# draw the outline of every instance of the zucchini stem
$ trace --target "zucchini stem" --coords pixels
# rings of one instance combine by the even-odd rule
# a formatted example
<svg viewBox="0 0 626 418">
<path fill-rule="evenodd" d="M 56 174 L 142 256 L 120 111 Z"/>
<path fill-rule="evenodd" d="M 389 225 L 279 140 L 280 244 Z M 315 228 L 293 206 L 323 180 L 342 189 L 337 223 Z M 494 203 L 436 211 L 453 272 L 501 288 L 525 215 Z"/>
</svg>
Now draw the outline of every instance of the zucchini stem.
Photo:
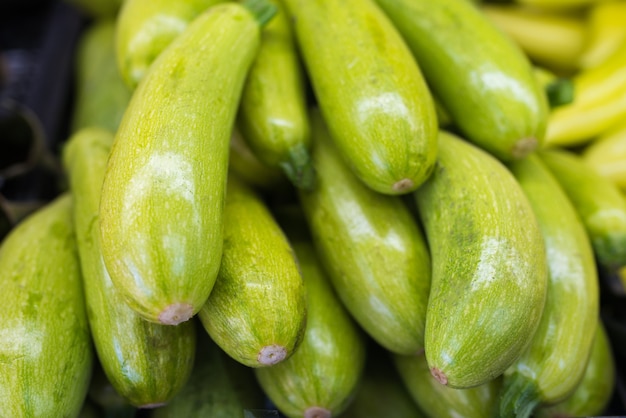
<svg viewBox="0 0 626 418">
<path fill-rule="evenodd" d="M 289 151 L 289 161 L 281 162 L 280 166 L 291 183 L 298 188 L 307 191 L 312 191 L 315 185 L 316 176 L 314 168 L 311 161 L 309 152 L 303 144 L 298 144 Z"/>
<path fill-rule="evenodd" d="M 261 27 L 265 26 L 274 16 L 278 11 L 277 6 L 268 0 L 244 0 L 241 4 L 245 7 L 252 13 L 258 22 Z"/>
</svg>

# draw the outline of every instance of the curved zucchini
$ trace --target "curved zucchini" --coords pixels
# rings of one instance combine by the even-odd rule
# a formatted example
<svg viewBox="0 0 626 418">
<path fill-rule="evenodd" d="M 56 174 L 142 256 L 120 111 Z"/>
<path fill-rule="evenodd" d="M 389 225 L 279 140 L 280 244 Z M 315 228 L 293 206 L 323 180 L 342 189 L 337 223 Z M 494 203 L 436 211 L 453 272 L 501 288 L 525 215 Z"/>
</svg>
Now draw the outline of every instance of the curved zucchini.
<svg viewBox="0 0 626 418">
<path fill-rule="evenodd" d="M 214 289 L 199 313 L 199 317 L 204 327 L 213 340 L 230 356 L 241 363 L 250 367 L 265 367 L 284 361 L 292 354 L 301 341 L 306 323 L 306 311 L 305 290 L 295 257 L 287 239 L 267 208 L 257 195 L 242 182 L 231 176 L 228 181 L 224 226 L 224 250 L 218 277 Z"/>
<path fill-rule="evenodd" d="M 175 327 L 146 322 L 128 306 L 111 281 L 101 257 L 98 214 L 101 188 L 114 134 L 99 128 L 86 128 L 72 135 L 64 149 L 64 164 L 70 180 L 70 188 L 74 197 L 74 219 L 90 329 L 99 360 L 108 379 L 117 392 L 136 407 L 164 404 L 180 390 L 187 380 L 193 367 L 195 347 L 195 330 L 192 323 L 185 323 Z"/>
<path fill-rule="evenodd" d="M 298 43 L 319 105 L 339 152 L 357 177 L 374 190 L 387 194 L 402 194 L 415 190 L 431 173 L 435 163 L 437 150 L 437 118 L 433 100 L 419 68 L 408 49 L 392 24 L 372 0 L 327 1 L 323 0 L 283 0 L 293 20 Z"/>
<path fill-rule="evenodd" d="M 145 75 L 152 63 L 171 42 L 187 29 L 188 25 L 199 15 L 208 8 L 227 0 L 125 0 L 117 18 L 116 41 L 116 60 L 120 74 L 129 88 L 134 89 Z"/>
<path fill-rule="evenodd" d="M 599 262 L 610 269 L 626 265 L 626 200 L 617 187 L 584 162 L 582 158 L 568 151 L 562 150 L 546 150 L 538 153 L 566 193 L 576 209 L 586 229 Z"/>
<path fill-rule="evenodd" d="M 270 167 L 281 168 L 295 186 L 308 189 L 314 186 L 314 172 L 311 165 L 309 152 L 310 144 L 310 130 L 307 112 L 303 69 L 300 64 L 290 24 L 284 11 L 281 8 L 263 30 L 260 48 L 255 60 L 249 72 L 242 94 L 238 121 L 238 125 L 249 146 L 260 160 Z"/>
<path fill-rule="evenodd" d="M 534 79 L 532 66 L 519 47 L 495 27 L 475 5 L 466 0 L 376 0 L 385 11 L 405 38 L 435 95 L 442 103 L 465 137 L 502 160 L 522 158 L 536 149 L 544 138 L 548 114 L 548 107 L 545 95 Z"/>
<path fill-rule="evenodd" d="M 115 30 L 115 22 L 112 18 L 96 22 L 86 29 L 77 47 L 76 58 L 76 91 L 74 109 L 72 117 L 72 131 L 75 132 L 83 128 L 96 126 L 116 132 L 131 97 L 131 93 L 120 76 L 115 59 L 115 46 L 114 42 Z"/>
<path fill-rule="evenodd" d="M 408 356 L 393 355 L 393 360 L 403 382 L 414 400 L 426 416 L 433 418 L 476 418 L 495 417 L 497 411 L 501 381 L 500 377 L 473 388 L 465 389 L 456 389 L 440 384 L 431 374 L 424 354 Z"/>
<path fill-rule="evenodd" d="M 529 347 L 505 373 L 500 411 L 500 417 L 529 417 L 539 404 L 550 404 L 560 401 L 573 392 L 584 373 L 587 360 L 592 346 L 599 314 L 599 287 L 593 251 L 584 227 L 575 209 L 555 178 L 535 154 L 511 164 L 510 168 L 524 191 L 532 207 L 544 238 L 548 268 L 548 286 L 546 302 L 540 324 Z"/>
<path fill-rule="evenodd" d="M 72 202 L 70 194 L 65 194 L 28 216 L 7 235 L 0 247 L 0 315 L 2 322 L 0 329 L 0 414 L 5 417 L 68 417 L 77 416 L 86 397 L 94 357 L 84 301 L 81 275 L 72 219 Z"/>
<path fill-rule="evenodd" d="M 319 112 L 311 112 L 311 117 L 313 148 L 312 157 L 317 176 L 317 186 L 312 192 L 300 191 L 300 201 L 313 237 L 320 258 L 338 295 L 350 313 L 367 333 L 382 346 L 393 352 L 404 354 L 415 354 L 424 348 L 424 330 L 430 280 L 430 259 L 425 240 L 414 219 L 400 197 L 382 195 L 363 185 L 350 171 L 336 152 Z"/>
<path fill-rule="evenodd" d="M 599 321 L 589 359 L 586 363 L 584 375 L 573 393 L 567 398 L 561 402 L 551 406 L 539 408 L 536 415 L 540 418 L 566 418 L 600 416 L 608 405 L 614 392 L 616 383 L 615 370 L 615 363 L 610 343 L 603 324 Z"/>
<path fill-rule="evenodd" d="M 159 57 L 133 95 L 117 133 L 111 152 L 102 190 L 100 213 L 100 227 L 103 258 L 112 280 L 130 306 L 147 320 L 164 324 L 175 325 L 192 317 L 205 303 L 214 284 L 221 261 L 224 195 L 227 175 L 229 142 L 241 92 L 247 71 L 253 60 L 260 41 L 260 24 L 255 15 L 238 3 L 226 3 L 212 7 L 196 19 Z"/>
<path fill-rule="evenodd" d="M 312 245 L 307 242 L 292 242 L 298 260 L 306 290 L 308 311 L 306 329 L 303 339 L 297 350 L 290 358 L 275 366 L 255 370 L 258 381 L 265 392 L 282 413 L 293 418 L 328 418 L 340 414 L 350 402 L 362 375 L 365 361 L 365 340 L 363 335 L 341 304 L 321 268 Z"/>
<path fill-rule="evenodd" d="M 529 202 L 515 178 L 500 162 L 487 153 L 453 135 L 442 131 L 440 137 L 438 166 L 432 176 L 415 194 L 419 215 L 422 220 L 431 252 L 433 269 L 431 289 L 426 316 L 425 346 L 426 358 L 433 374 L 440 382 L 455 388 L 467 388 L 480 385 L 498 376 L 518 358 L 527 347 L 539 324 L 546 298 L 547 268 L 543 238 Z"/>
</svg>

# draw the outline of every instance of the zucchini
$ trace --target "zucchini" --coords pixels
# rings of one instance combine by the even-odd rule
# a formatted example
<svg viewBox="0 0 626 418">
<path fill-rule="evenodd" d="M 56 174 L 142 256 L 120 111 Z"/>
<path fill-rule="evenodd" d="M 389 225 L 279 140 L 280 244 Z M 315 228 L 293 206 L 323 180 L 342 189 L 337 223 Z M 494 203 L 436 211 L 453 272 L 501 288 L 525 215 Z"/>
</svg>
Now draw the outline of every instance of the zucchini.
<svg viewBox="0 0 626 418">
<path fill-rule="evenodd" d="M 599 174 L 580 157 L 567 150 L 542 150 L 539 155 L 562 187 L 572 202 L 582 220 L 592 244 L 598 262 L 609 269 L 616 268 L 626 265 L 626 200 L 617 187 L 611 182 Z"/>
<path fill-rule="evenodd" d="M 548 115 L 548 104 L 544 93 L 534 78 L 532 67 L 528 59 L 517 45 L 499 30 L 476 5 L 466 0 L 376 0 L 401 33 L 415 56 L 433 93 L 441 102 L 464 137 L 502 160 L 522 158 L 536 149 L 542 141 L 545 134 Z"/>
<path fill-rule="evenodd" d="M 295 353 L 288 359 L 281 363 L 271 367 L 255 369 L 256 376 L 263 390 L 282 413 L 291 418 L 327 418 L 338 415 L 347 407 L 359 384 L 365 363 L 365 342 L 364 335 L 339 301 L 320 266 L 312 244 L 305 241 L 291 241 L 297 257 L 306 289 L 308 315 L 306 329 L 302 342 Z"/>
<path fill-rule="evenodd" d="M 248 75 L 242 94 L 238 120 L 238 126 L 251 149 L 261 161 L 270 167 L 281 168 L 295 186 L 310 189 L 314 184 L 314 173 L 311 165 L 309 152 L 310 144 L 310 131 L 306 103 L 304 77 L 291 27 L 286 15 L 278 1 L 279 10 L 262 32 L 261 46 Z"/>
<path fill-rule="evenodd" d="M 224 250 L 218 277 L 214 288 L 198 315 L 205 329 L 214 341 L 230 356 L 241 363 L 250 367 L 264 367 L 276 364 L 290 357 L 302 339 L 306 322 L 306 303 L 304 286 L 293 251 L 284 234 L 265 205 L 251 189 L 232 175 L 228 182 L 224 224 Z"/>
<path fill-rule="evenodd" d="M 540 324 L 529 347 L 505 373 L 500 411 L 501 417 L 528 417 L 540 403 L 550 404 L 560 401 L 572 393 L 583 375 L 592 345 L 599 314 L 599 285 L 593 251 L 584 227 L 575 209 L 555 178 L 535 154 L 511 164 L 510 168 L 524 191 L 533 209 L 544 239 L 548 269 L 548 286 L 546 303 Z"/>
<path fill-rule="evenodd" d="M 72 135 L 64 148 L 63 162 L 70 181 L 70 188 L 74 197 L 73 213 L 90 329 L 100 363 L 108 379 L 117 392 L 137 408 L 166 403 L 180 390 L 187 380 L 193 367 L 195 347 L 195 330 L 192 323 L 186 323 L 173 327 L 145 321 L 128 306 L 113 284 L 102 261 L 98 216 L 100 193 L 111 145 L 113 141 L 113 134 L 100 128 L 85 128 Z"/>
<path fill-rule="evenodd" d="M 237 3 L 225 3 L 210 8 L 195 20 L 156 60 L 131 99 L 115 138 L 104 179 L 100 209 L 100 225 L 102 252 L 106 267 L 114 284 L 124 296 L 126 302 L 146 320 L 171 325 L 186 321 L 198 312 L 207 299 L 215 282 L 221 259 L 224 197 L 227 176 L 229 143 L 240 96 L 245 77 L 257 51 L 260 40 L 261 23 L 249 9 Z M 261 0 L 256 3 L 269 5 Z"/>
<path fill-rule="evenodd" d="M 417 189 L 431 173 L 436 159 L 437 118 L 433 100 L 419 68 L 394 26 L 372 0 L 350 0 L 336 1 L 314 0 L 284 0 L 294 25 L 297 40 L 317 100 L 339 152 L 357 177 L 371 188 L 384 194 L 402 194 Z"/>
<path fill-rule="evenodd" d="M 497 416 L 498 397 L 501 386 L 501 378 L 497 378 L 475 387 L 466 389 L 455 389 L 448 386 L 441 385 L 431 374 L 424 354 L 410 356 L 394 355 L 393 360 L 397 371 L 413 399 L 427 417 L 436 418 L 481 418 Z"/>
<path fill-rule="evenodd" d="M 616 366 L 611 346 L 604 325 L 599 321 L 588 361 L 585 362 L 586 366 L 583 378 L 578 384 L 574 392 L 567 398 L 561 402 L 550 406 L 539 408 L 536 414 L 538 418 L 566 418 L 600 416 L 608 406 L 616 386 Z"/>
<path fill-rule="evenodd" d="M 0 316 L 2 320 L 0 344 L 0 414 L 4 417 L 71 417 L 78 416 L 87 393 L 94 357 L 84 301 L 81 275 L 72 219 L 72 200 L 70 194 L 63 194 L 23 220 L 6 237 L 0 247 Z"/>
<path fill-rule="evenodd" d="M 127 86 L 134 90 L 139 82 L 143 78 L 153 62 L 170 43 L 186 30 L 191 21 L 207 9 L 226 0 L 125 0 L 116 20 L 116 62 L 120 73 Z"/>
<path fill-rule="evenodd" d="M 115 59 L 115 19 L 105 19 L 95 22 L 85 30 L 77 46 L 75 67 L 76 71 L 76 89 L 74 107 L 71 123 L 72 133 L 87 127 L 96 126 L 116 132 L 131 97 L 131 93 L 119 74 Z"/>
<path fill-rule="evenodd" d="M 432 176 L 415 194 L 418 212 L 424 226 L 432 258 L 433 274 L 426 318 L 425 343 L 426 358 L 433 374 L 441 383 L 456 388 L 468 388 L 483 384 L 502 374 L 526 349 L 539 324 L 546 298 L 547 278 L 547 267 L 544 243 L 536 218 L 528 201 L 517 181 L 502 163 L 483 150 L 443 130 L 440 135 L 438 166 Z"/>
<path fill-rule="evenodd" d="M 317 187 L 311 191 L 300 191 L 299 198 L 319 256 L 339 297 L 351 314 L 365 331 L 377 342 L 390 351 L 403 354 L 417 353 L 424 348 L 424 331 L 431 272 L 430 258 L 424 237 L 401 197 L 384 195 L 371 190 L 356 178 L 338 155 L 319 112 L 313 111 L 310 116 L 313 142 L 312 158 L 317 175 Z"/>
</svg>

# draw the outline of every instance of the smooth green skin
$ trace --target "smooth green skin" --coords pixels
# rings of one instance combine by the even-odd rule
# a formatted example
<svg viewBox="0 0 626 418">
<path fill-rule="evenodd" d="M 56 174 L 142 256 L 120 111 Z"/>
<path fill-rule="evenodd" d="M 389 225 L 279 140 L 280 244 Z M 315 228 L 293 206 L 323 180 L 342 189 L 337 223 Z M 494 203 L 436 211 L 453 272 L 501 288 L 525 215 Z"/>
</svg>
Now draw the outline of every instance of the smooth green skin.
<svg viewBox="0 0 626 418">
<path fill-rule="evenodd" d="M 372 355 L 370 350 L 363 375 L 356 393 L 348 408 L 338 417 L 345 418 L 378 418 L 382 417 L 405 418 L 426 418 L 425 414 L 420 410 L 391 362 Z"/>
<path fill-rule="evenodd" d="M 510 160 L 523 157 L 538 147 L 545 135 L 548 113 L 548 106 L 545 94 L 534 78 L 532 66 L 519 47 L 493 25 L 472 2 L 465 0 L 376 0 L 392 21 L 406 40 L 436 97 L 440 100 L 465 137 L 502 160 Z"/>
<path fill-rule="evenodd" d="M 9 418 L 32 417 L 74 417 L 78 415 L 85 400 L 93 363 L 93 352 L 84 302 L 80 268 L 71 216 L 72 204 L 70 194 L 60 196 L 22 221 L 7 236 L 0 247 L 0 316 L 2 323 L 0 330 L 0 416 Z"/>
<path fill-rule="evenodd" d="M 310 160 L 308 151 L 310 147 L 310 130 L 307 112 L 303 69 L 300 63 L 293 34 L 284 11 L 280 9 L 263 30 L 261 44 L 259 51 L 249 73 L 242 94 L 238 123 L 240 129 L 248 144 L 258 158 L 269 167 L 283 168 L 296 187 L 312 188 L 311 178 L 302 176 L 310 176 Z M 279 8 L 281 3 L 275 3 Z"/>
<path fill-rule="evenodd" d="M 456 388 L 467 388 L 481 385 L 503 373 L 526 349 L 539 324 L 546 298 L 547 280 L 547 264 L 543 238 L 531 207 L 519 184 L 505 166 L 485 151 L 443 130 L 440 137 L 438 166 L 429 180 L 415 194 L 419 215 L 424 226 L 432 257 L 433 275 L 426 319 L 425 352 L 431 370 L 450 386 Z"/>
<path fill-rule="evenodd" d="M 183 33 L 191 22 L 204 11 L 217 4 L 226 2 L 226 0 L 125 0 L 116 20 L 117 24 L 116 37 L 116 60 L 120 74 L 129 88 L 134 89 L 145 75 L 153 62 L 170 44 L 173 40 Z"/>
<path fill-rule="evenodd" d="M 98 215 L 101 189 L 111 145 L 114 138 L 112 133 L 99 128 L 86 128 L 72 135 L 64 149 L 64 166 L 70 178 L 70 188 L 74 197 L 74 219 L 90 329 L 100 363 L 108 379 L 119 394 L 136 407 L 167 402 L 181 389 L 190 375 L 194 360 L 195 344 L 195 329 L 190 322 L 174 327 L 151 323 L 144 320 L 128 306 L 113 284 L 104 265 L 101 253 Z"/>
<path fill-rule="evenodd" d="M 615 365 L 610 343 L 603 324 L 599 321 L 591 353 L 586 365 L 584 376 L 573 393 L 565 400 L 557 404 L 539 409 L 536 414 L 538 418 L 559 418 L 600 416 L 610 402 L 615 386 Z"/>
<path fill-rule="evenodd" d="M 292 245 L 297 257 L 306 289 L 306 298 L 308 310 L 306 329 L 303 340 L 294 354 L 288 359 L 272 367 L 255 370 L 256 377 L 264 391 L 281 412 L 291 418 L 312 418 L 336 416 L 346 408 L 357 388 L 365 366 L 365 338 L 337 297 L 321 266 L 312 243 L 304 241 L 293 241 Z M 321 408 L 328 413 L 318 415 L 314 412 L 316 408 Z"/>
<path fill-rule="evenodd" d="M 116 132 L 132 94 L 121 78 L 115 60 L 115 46 L 114 42 L 115 30 L 115 22 L 112 18 L 96 22 L 85 30 L 77 47 L 76 64 L 76 92 L 74 110 L 72 117 L 72 131 L 75 132 L 83 128 L 97 126 Z"/>
<path fill-rule="evenodd" d="M 599 287 L 594 256 L 591 244 L 577 212 L 557 181 L 537 155 L 531 155 L 526 158 L 511 164 L 510 168 L 532 206 L 544 239 L 548 269 L 548 285 L 546 302 L 540 324 L 529 347 L 505 373 L 500 411 L 502 417 L 528 417 L 540 403 L 552 403 L 560 401 L 572 393 L 585 372 L 585 367 L 593 342 L 599 315 Z"/>
<path fill-rule="evenodd" d="M 284 234 L 261 199 L 245 184 L 231 176 L 229 178 L 224 221 L 224 250 L 218 277 L 210 297 L 198 314 L 205 329 L 214 341 L 230 356 L 241 363 L 250 367 L 264 367 L 272 365 L 261 358 L 261 349 L 274 345 L 285 348 L 287 358 L 292 354 L 302 339 L 306 322 L 306 306 L 304 286 L 293 251 Z"/>
<path fill-rule="evenodd" d="M 283 0 L 293 21 L 296 36 L 315 95 L 340 153 L 357 177 L 372 189 L 385 194 L 397 194 L 408 193 L 421 185 L 431 173 L 436 160 L 438 127 L 434 103 L 420 70 L 406 45 L 392 24 L 372 0 Z"/>
<path fill-rule="evenodd" d="M 155 62 L 131 99 L 113 144 L 102 191 L 100 227 L 103 257 L 112 280 L 132 308 L 148 321 L 175 324 L 198 312 L 207 299 L 215 281 L 221 260 L 224 198 L 228 166 L 229 141 L 246 73 L 253 60 L 260 41 L 260 28 L 254 16 L 238 3 L 226 3 L 211 8 L 192 23 Z M 163 310 L 174 304 L 187 304 L 189 309 L 164 319 Z"/>
<path fill-rule="evenodd" d="M 424 348 L 424 331 L 431 272 L 430 258 L 425 240 L 409 210 L 399 196 L 387 196 L 373 191 L 357 179 L 341 159 L 331 141 L 321 116 L 318 112 L 311 112 L 313 147 L 312 157 L 317 175 L 317 186 L 312 192 L 300 191 L 299 198 L 319 255 L 340 298 L 350 313 L 367 333 L 382 346 L 393 352 L 404 354 L 415 354 Z"/>
<path fill-rule="evenodd" d="M 264 395 L 259 386 L 251 369 L 240 364 L 229 357 L 211 340 L 207 334 L 202 332 L 199 337 L 194 369 L 188 382 L 182 390 L 173 400 L 163 407 L 154 410 L 152 418 L 228 418 L 243 417 L 243 409 L 262 409 L 264 405 Z"/>
<path fill-rule="evenodd" d="M 403 382 L 414 400 L 427 417 L 436 418 L 475 418 L 496 417 L 500 388 L 502 383 L 500 378 L 494 379 L 479 386 L 467 389 L 456 389 L 440 384 L 431 374 L 424 354 L 408 356 L 393 355 L 393 360 Z"/>
<path fill-rule="evenodd" d="M 616 185 L 599 174 L 580 157 L 567 150 L 543 150 L 539 154 L 542 160 L 548 167 L 566 193 L 576 209 L 585 227 L 598 260 L 603 265 L 610 268 L 619 267 L 626 265 L 626 200 Z"/>
</svg>

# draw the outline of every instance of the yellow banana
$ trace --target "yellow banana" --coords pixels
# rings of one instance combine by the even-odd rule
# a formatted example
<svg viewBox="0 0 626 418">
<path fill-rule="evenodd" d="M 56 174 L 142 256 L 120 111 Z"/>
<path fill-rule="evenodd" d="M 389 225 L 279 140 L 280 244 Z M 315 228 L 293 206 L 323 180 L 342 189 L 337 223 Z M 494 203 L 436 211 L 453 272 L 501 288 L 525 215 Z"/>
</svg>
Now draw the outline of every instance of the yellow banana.
<svg viewBox="0 0 626 418">
<path fill-rule="evenodd" d="M 590 143 L 582 153 L 583 159 L 590 165 L 595 168 L 598 173 L 607 178 L 617 185 L 620 189 L 626 192 L 626 124 L 620 124 L 619 128 L 614 129 Z"/>
<path fill-rule="evenodd" d="M 586 26 L 582 19 L 567 15 L 547 13 L 516 5 L 500 5 L 486 4 L 482 6 L 482 10 L 491 21 L 515 41 L 533 61 L 551 69 L 561 72 L 571 72 L 576 69 L 579 58 L 585 44 Z"/>
<path fill-rule="evenodd" d="M 548 127 L 544 143 L 544 147 L 581 145 L 588 142 L 595 137 L 603 134 L 620 122 L 626 115 L 626 43 L 623 43 L 618 50 L 598 66 L 580 72 L 573 77 L 574 89 L 574 101 L 570 104 L 554 110 L 549 117 Z"/>
<path fill-rule="evenodd" d="M 613 53 L 626 39 L 626 1 L 608 1 L 598 3 L 589 10 L 587 19 L 588 23 L 587 31 L 588 35 L 587 42 L 581 54 L 578 64 L 580 68 L 591 68 L 601 63 Z"/>
<path fill-rule="evenodd" d="M 559 11 L 579 9 L 588 6 L 598 3 L 602 2 L 604 0 L 515 0 L 516 3 L 524 5 L 531 6 L 544 10 L 550 10 Z"/>
</svg>

